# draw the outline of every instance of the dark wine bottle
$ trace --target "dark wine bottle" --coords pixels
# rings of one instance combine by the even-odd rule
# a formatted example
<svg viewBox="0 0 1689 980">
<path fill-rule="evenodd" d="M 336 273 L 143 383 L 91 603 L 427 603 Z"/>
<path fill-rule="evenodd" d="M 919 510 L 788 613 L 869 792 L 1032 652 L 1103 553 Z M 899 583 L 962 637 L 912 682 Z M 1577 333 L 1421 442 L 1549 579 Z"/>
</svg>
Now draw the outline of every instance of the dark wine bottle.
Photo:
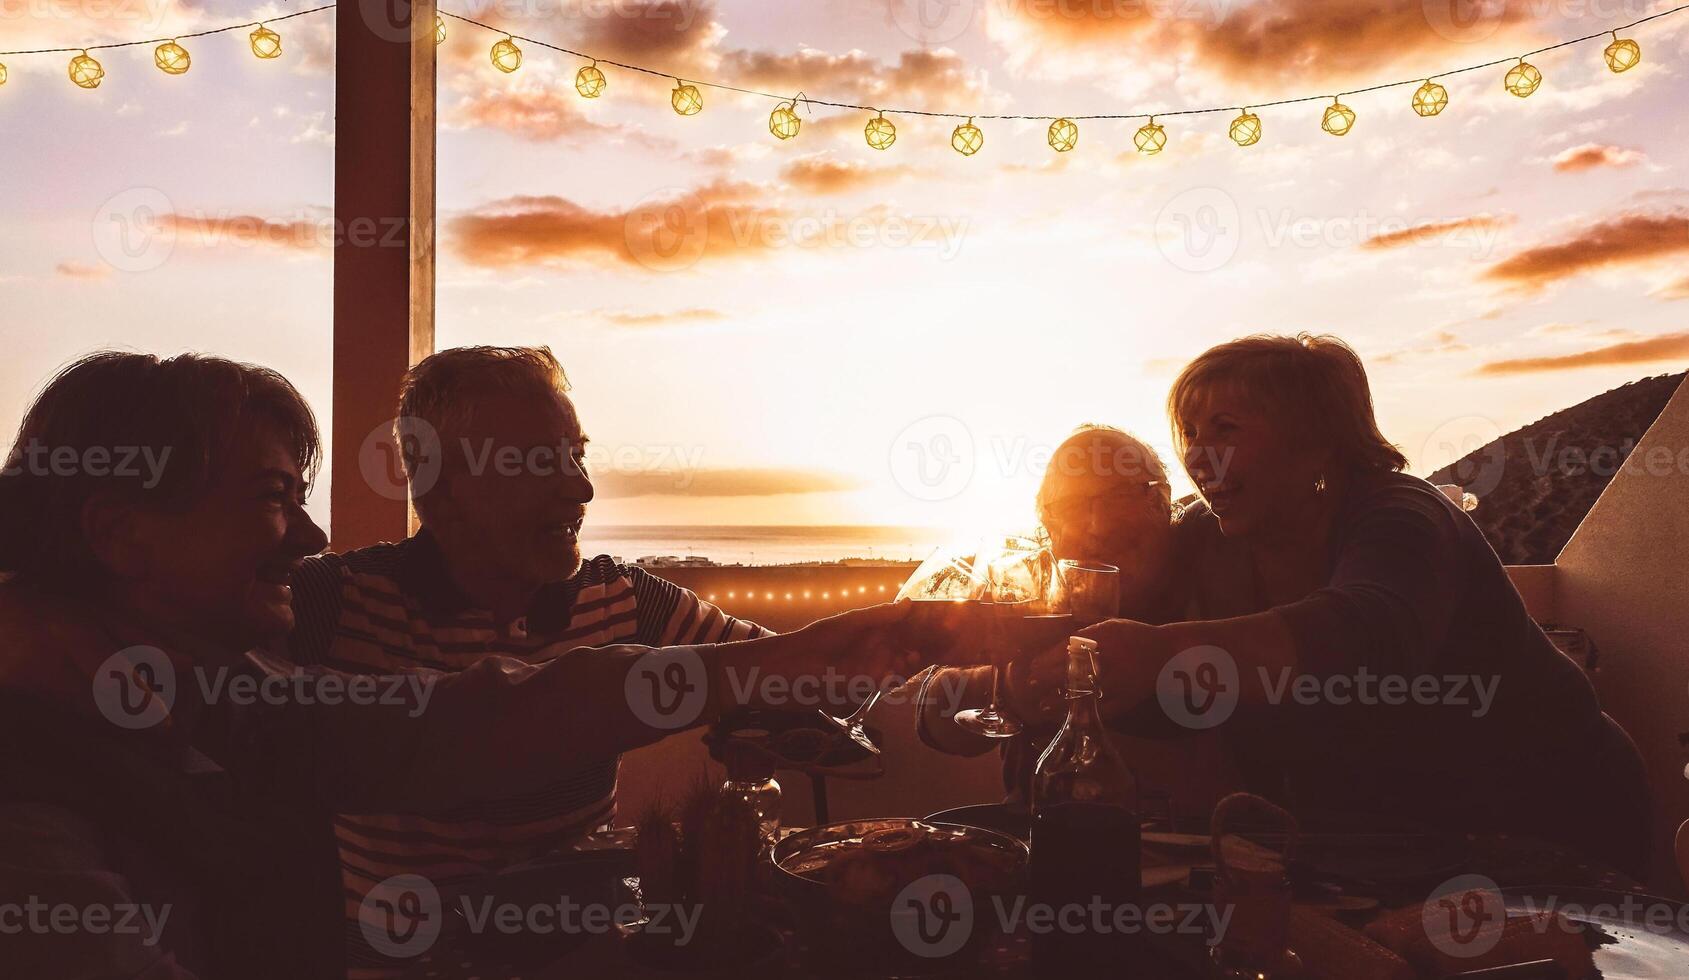
<svg viewBox="0 0 1689 980">
<path fill-rule="evenodd" d="M 1100 716 L 1094 641 L 1072 636 L 1068 646 L 1068 681 L 1064 694 L 1068 710 L 1064 724 L 1039 759 L 1034 772 L 1030 848 L 1029 883 L 1031 906 L 1055 909 L 1053 930 L 1033 932 L 1033 948 L 1039 960 L 1052 966 L 1118 969 L 1135 957 L 1136 938 L 1114 929 L 1119 908 L 1137 903 L 1140 890 L 1140 829 L 1136 780 L 1111 741 Z M 1142 921 L 1134 914 L 1125 921 Z"/>
</svg>

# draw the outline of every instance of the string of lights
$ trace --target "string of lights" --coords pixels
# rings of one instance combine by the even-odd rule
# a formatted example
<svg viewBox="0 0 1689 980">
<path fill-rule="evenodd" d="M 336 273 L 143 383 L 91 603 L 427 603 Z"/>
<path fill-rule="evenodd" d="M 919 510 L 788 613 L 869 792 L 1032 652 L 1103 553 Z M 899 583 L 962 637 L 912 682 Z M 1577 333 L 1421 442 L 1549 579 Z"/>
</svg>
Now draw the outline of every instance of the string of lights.
<svg viewBox="0 0 1689 980">
<path fill-rule="evenodd" d="M 984 147 L 984 134 L 974 120 L 1048 121 L 1047 142 L 1057 152 L 1071 151 L 1078 145 L 1080 121 L 1147 120 L 1133 137 L 1138 152 L 1153 156 L 1167 147 L 1167 131 L 1155 120 L 1236 111 L 1227 133 L 1240 147 L 1259 144 L 1264 129 L 1257 111 L 1331 99 L 1322 116 L 1322 130 L 1337 137 L 1349 134 L 1358 116 L 1342 99 L 1417 84 L 1410 106 L 1421 117 L 1439 116 L 1451 102 L 1448 90 L 1439 80 L 1511 64 L 1503 79 L 1504 90 L 1521 99 L 1531 96 L 1543 82 L 1542 70 L 1526 59 L 1610 36 L 1602 57 L 1613 74 L 1627 72 L 1642 62 L 1641 45 L 1619 33 L 1689 9 L 1687 2 L 1612 28 L 1548 45 L 1520 54 L 1406 79 L 1324 94 L 1300 96 L 1252 104 L 1060 116 L 1031 114 L 977 113 L 892 108 L 755 90 L 725 82 L 683 79 L 669 72 L 592 55 L 540 39 L 516 34 L 462 15 L 442 11 L 435 22 L 436 45 L 446 40 L 448 18 L 501 35 L 488 52 L 494 68 L 507 74 L 517 71 L 523 63 L 522 43 L 588 61 L 576 72 L 575 89 L 584 98 L 598 98 L 609 88 L 602 66 L 676 81 L 669 101 L 677 115 L 694 116 L 703 110 L 703 88 L 777 101 L 769 120 L 769 132 L 781 141 L 795 138 L 802 129 L 797 105 L 872 113 L 863 130 L 868 146 L 885 151 L 895 143 L 898 132 L 886 115 L 966 120 L 952 130 L 951 145 L 958 153 L 970 157 Z M 106 70 L 89 52 L 155 44 L 155 66 L 169 75 L 187 73 L 192 60 L 180 41 L 253 28 L 249 41 L 254 56 L 271 60 L 281 56 L 281 36 L 267 25 L 331 9 L 337 4 L 327 4 L 255 22 L 246 22 L 172 37 L 58 48 L 0 51 L 0 57 L 72 53 L 68 71 L 71 82 L 85 89 L 99 88 Z M 7 67 L 0 61 L 0 87 L 7 82 Z"/>
</svg>

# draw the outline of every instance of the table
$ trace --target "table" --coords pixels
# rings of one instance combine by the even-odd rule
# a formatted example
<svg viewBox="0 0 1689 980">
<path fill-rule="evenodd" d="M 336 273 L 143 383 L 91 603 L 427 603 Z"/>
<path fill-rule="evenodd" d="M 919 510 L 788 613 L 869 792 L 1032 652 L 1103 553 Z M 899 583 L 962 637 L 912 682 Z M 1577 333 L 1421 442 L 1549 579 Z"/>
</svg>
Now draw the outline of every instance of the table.
<svg viewBox="0 0 1689 980">
<path fill-rule="evenodd" d="M 767 963 L 721 971 L 680 973 L 658 969 L 629 956 L 624 937 L 614 932 L 591 936 L 583 945 L 554 962 L 525 966 L 508 964 L 477 956 L 442 940 L 412 967 L 407 980 L 553 980 L 612 977 L 634 980 L 673 980 L 677 977 L 770 978 L 814 976 L 814 971 L 806 966 L 794 922 L 787 921 L 781 930 L 788 940 L 783 956 Z M 1553 885 L 1645 894 L 1642 886 L 1616 870 L 1584 858 L 1559 845 L 1532 839 L 1497 835 L 1467 838 L 1470 856 L 1461 873 L 1485 875 L 1504 888 L 1532 885 Z M 1198 938 L 1186 936 L 1163 936 L 1148 949 L 1152 960 L 1137 971 L 1143 977 L 1190 980 L 1204 976 L 1207 948 Z M 992 945 L 982 962 L 955 975 L 1010 980 L 1043 976 L 1031 959 L 1030 941 L 1024 934 L 1004 937 Z M 1385 907 L 1405 906 L 1424 899 L 1429 890 L 1422 884 L 1378 896 Z M 1204 892 L 1179 885 L 1145 894 L 1172 901 L 1203 898 Z M 838 975 L 855 980 L 869 980 L 863 974 L 842 973 Z"/>
</svg>

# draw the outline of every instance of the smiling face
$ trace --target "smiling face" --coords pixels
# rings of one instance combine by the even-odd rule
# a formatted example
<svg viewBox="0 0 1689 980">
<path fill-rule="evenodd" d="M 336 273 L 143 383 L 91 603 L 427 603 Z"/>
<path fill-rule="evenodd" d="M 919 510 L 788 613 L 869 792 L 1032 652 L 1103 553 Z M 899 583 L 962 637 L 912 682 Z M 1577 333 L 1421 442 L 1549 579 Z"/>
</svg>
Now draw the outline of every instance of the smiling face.
<svg viewBox="0 0 1689 980">
<path fill-rule="evenodd" d="M 492 576 L 505 585 L 536 587 L 573 577 L 582 559 L 577 538 L 594 491 L 584 465 L 586 440 L 571 400 L 560 391 L 511 390 L 494 390 L 476 397 L 474 411 L 460 431 L 440 434 L 449 444 L 447 470 L 428 497 L 425 522 L 440 538 L 457 572 Z"/>
<path fill-rule="evenodd" d="M 1163 474 L 1144 448 L 1123 437 L 1106 432 L 1063 444 L 1051 460 L 1040 495 L 1040 512 L 1056 558 L 1112 565 L 1120 569 L 1121 611 L 1128 615 L 1147 615 L 1170 578 L 1174 538 Z"/>
<path fill-rule="evenodd" d="M 130 513 L 123 564 L 127 566 L 117 584 L 121 600 L 142 612 L 149 619 L 183 635 L 196 637 L 223 651 L 236 654 L 292 630 L 295 620 L 289 581 L 301 558 L 321 552 L 327 539 L 303 509 L 307 488 L 292 441 L 276 426 L 259 422 L 242 425 L 232 448 L 202 492 L 186 508 L 157 511 L 138 507 Z"/>
<path fill-rule="evenodd" d="M 1183 465 L 1219 522 L 1222 532 L 1231 537 L 1248 537 L 1285 526 L 1289 516 L 1304 511 L 1328 465 L 1329 455 L 1307 439 L 1297 438 L 1283 418 L 1263 410 L 1257 401 L 1233 385 L 1211 384 L 1192 392 L 1180 407 L 1176 421 L 1183 450 Z"/>
</svg>

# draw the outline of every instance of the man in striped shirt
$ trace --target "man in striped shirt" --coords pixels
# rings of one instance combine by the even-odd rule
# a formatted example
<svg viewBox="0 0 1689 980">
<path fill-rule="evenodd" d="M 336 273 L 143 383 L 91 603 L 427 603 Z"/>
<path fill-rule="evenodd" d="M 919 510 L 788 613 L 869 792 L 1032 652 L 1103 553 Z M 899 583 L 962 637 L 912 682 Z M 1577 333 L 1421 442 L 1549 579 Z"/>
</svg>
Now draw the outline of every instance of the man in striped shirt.
<svg viewBox="0 0 1689 980">
<path fill-rule="evenodd" d="M 748 639 L 766 634 L 758 625 L 729 616 L 685 589 L 602 555 L 582 564 L 577 537 L 593 488 L 584 467 L 585 440 L 560 366 L 546 348 L 468 348 L 439 352 L 415 366 L 403 382 L 398 423 L 407 476 L 423 529 L 405 541 L 307 560 L 292 582 L 297 625 L 289 644 L 292 660 L 350 672 L 388 674 L 420 668 L 459 672 L 492 653 L 540 664 L 578 647 L 622 643 L 659 647 Z M 557 849 L 609 822 L 613 815 L 619 754 L 582 759 L 578 769 L 539 791 L 435 813 L 340 813 L 335 826 L 344 883 L 349 976 L 386 976 L 396 964 L 367 943 L 359 920 L 372 887 L 398 874 L 420 874 L 442 887 Z"/>
</svg>

